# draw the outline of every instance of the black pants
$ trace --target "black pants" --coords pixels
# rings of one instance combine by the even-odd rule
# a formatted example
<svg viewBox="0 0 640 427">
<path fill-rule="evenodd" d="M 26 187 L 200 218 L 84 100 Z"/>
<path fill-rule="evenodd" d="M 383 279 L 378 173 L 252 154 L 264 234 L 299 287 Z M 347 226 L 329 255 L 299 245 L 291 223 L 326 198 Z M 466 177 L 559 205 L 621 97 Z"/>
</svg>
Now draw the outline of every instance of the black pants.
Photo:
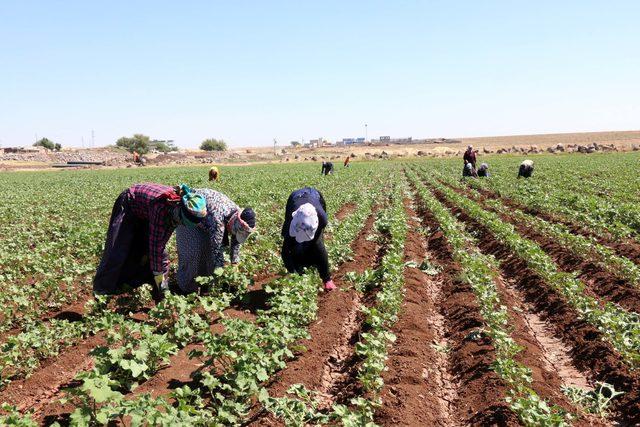
<svg viewBox="0 0 640 427">
<path fill-rule="evenodd" d="M 285 266 L 290 273 L 296 272 L 300 274 L 303 272 L 304 268 L 315 267 L 324 283 L 331 279 L 328 261 L 328 256 L 323 239 L 322 234 L 314 241 L 301 243 L 297 243 L 294 238 L 285 238 L 282 247 L 281 255 Z"/>
<path fill-rule="evenodd" d="M 150 267 L 149 258 L 149 226 L 148 221 L 137 218 L 131 211 L 129 207 L 129 193 L 126 189 L 117 199 L 113 207 L 103 255 L 94 277 L 93 286 L 94 292 L 98 294 L 115 294 L 121 291 L 121 285 L 126 284 L 132 287 L 137 287 L 145 283 L 155 285 L 153 274 Z M 165 250 L 164 257 L 168 256 Z"/>
</svg>

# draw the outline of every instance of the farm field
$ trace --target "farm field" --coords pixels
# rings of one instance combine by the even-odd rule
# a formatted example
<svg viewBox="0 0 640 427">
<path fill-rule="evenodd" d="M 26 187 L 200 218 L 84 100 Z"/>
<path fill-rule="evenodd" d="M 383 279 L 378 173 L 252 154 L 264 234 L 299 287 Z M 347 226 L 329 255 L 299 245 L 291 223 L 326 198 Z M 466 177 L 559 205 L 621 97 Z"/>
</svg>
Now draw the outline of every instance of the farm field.
<svg viewBox="0 0 640 427">
<path fill-rule="evenodd" d="M 200 281 L 214 284 L 208 295 L 170 296 L 155 306 L 146 287 L 112 299 L 92 297 L 91 281 L 102 250 L 112 205 L 120 191 L 136 182 L 186 183 L 195 188 L 210 187 L 205 167 L 140 168 L 136 169 L 0 173 L 0 425 L 235 425 L 454 426 L 467 425 L 640 425 L 640 181 L 636 174 L 639 152 L 584 155 L 536 155 L 532 179 L 515 179 L 522 156 L 480 157 L 490 164 L 491 179 L 461 179 L 461 159 L 354 162 L 330 176 L 321 177 L 319 164 L 266 165 L 222 168 L 222 180 L 213 187 L 257 212 L 258 231 L 241 247 L 241 263 Z M 323 292 L 318 274 L 287 275 L 279 255 L 284 208 L 289 192 L 306 185 L 318 188 L 326 198 L 329 218 L 325 239 L 338 291 Z M 174 275 L 177 261 L 173 237 L 169 249 Z"/>
</svg>

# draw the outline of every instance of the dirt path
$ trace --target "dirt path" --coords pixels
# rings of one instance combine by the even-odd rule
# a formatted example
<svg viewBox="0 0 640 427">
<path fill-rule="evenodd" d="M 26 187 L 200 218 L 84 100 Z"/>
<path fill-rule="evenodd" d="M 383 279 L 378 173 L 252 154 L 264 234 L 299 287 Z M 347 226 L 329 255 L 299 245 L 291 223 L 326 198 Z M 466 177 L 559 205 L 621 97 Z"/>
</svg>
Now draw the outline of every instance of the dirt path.
<svg viewBox="0 0 640 427">
<path fill-rule="evenodd" d="M 578 315 L 557 292 L 545 283 L 543 279 L 526 266 L 526 262 L 516 256 L 509 248 L 497 241 L 490 231 L 473 220 L 460 209 L 447 201 L 441 193 L 433 191 L 437 198 L 442 202 L 472 230 L 479 234 L 479 246 L 482 252 L 493 255 L 501 262 L 501 273 L 509 285 L 514 287 L 528 307 L 543 320 L 556 338 L 561 340 L 570 350 L 571 364 L 580 372 L 586 373 L 585 376 L 597 381 L 603 381 L 614 385 L 616 390 L 626 392 L 623 396 L 613 401 L 612 409 L 615 413 L 612 419 L 623 423 L 640 422 L 640 375 L 630 369 L 595 327 L 579 319 Z M 566 381 L 576 372 L 567 374 Z"/>
<path fill-rule="evenodd" d="M 81 341 L 71 347 L 66 348 L 60 356 L 44 361 L 39 369 L 28 378 L 11 382 L 2 393 L 2 401 L 8 404 L 17 406 L 20 411 L 33 410 L 38 413 L 46 404 L 59 395 L 61 388 L 70 382 L 78 372 L 92 368 L 92 359 L 89 353 L 95 346 L 105 345 L 104 334 L 99 334 Z"/>
<path fill-rule="evenodd" d="M 428 231 L 427 239 L 429 252 L 443 269 L 441 273 L 442 280 L 441 295 L 437 304 L 444 319 L 446 328 L 448 371 L 452 377 L 457 390 L 457 397 L 451 406 L 450 414 L 454 416 L 454 425 L 520 425 L 517 417 L 509 408 L 505 400 L 507 388 L 490 366 L 495 360 L 495 350 L 488 337 L 470 338 L 483 327 L 483 322 L 475 296 L 468 285 L 460 281 L 461 267 L 452 260 L 452 251 L 444 235 L 439 229 L 438 223 L 428 210 L 419 202 L 417 208 L 424 229 Z"/>
<path fill-rule="evenodd" d="M 494 213 L 506 222 L 511 223 L 519 234 L 537 243 L 556 263 L 561 271 L 570 273 L 579 272 L 578 277 L 594 295 L 602 299 L 615 303 L 632 312 L 640 313 L 640 290 L 628 282 L 617 277 L 603 268 L 583 254 L 576 253 L 558 243 L 553 237 L 548 236 L 520 222 L 512 216 L 499 213 L 485 203 L 486 197 L 480 196 L 479 200 L 471 193 L 456 187 L 443 183 L 453 190 L 480 203 L 485 209 Z"/>
<path fill-rule="evenodd" d="M 430 277 L 418 268 L 405 267 L 405 299 L 397 322 L 391 331 L 398 337 L 389 352 L 387 363 L 388 370 L 382 374 L 385 385 L 381 393 L 382 406 L 376 413 L 376 423 L 387 426 L 396 425 L 415 426 L 419 425 L 448 426 L 454 424 L 453 406 L 457 398 L 456 384 L 450 372 L 446 349 L 450 347 L 446 334 L 445 319 L 438 310 L 443 278 L 438 274 Z M 426 243 L 421 231 L 422 227 L 409 200 L 405 200 L 405 209 L 408 219 L 409 232 L 405 244 L 405 262 L 412 261 L 420 265 L 427 255 Z"/>
<path fill-rule="evenodd" d="M 310 325 L 309 331 L 311 339 L 299 343 L 307 349 L 297 359 L 290 361 L 285 369 L 280 372 L 268 388 L 270 395 L 276 397 L 285 396 L 288 388 L 294 384 L 303 384 L 307 389 L 319 391 L 323 397 L 322 402 L 324 407 L 336 399 L 334 385 L 341 381 L 349 369 L 349 361 L 359 328 L 358 313 L 360 298 L 356 291 L 350 288 L 350 283 L 343 278 L 347 272 L 354 271 L 360 273 L 374 265 L 378 247 L 377 243 L 367 238 L 372 231 L 375 215 L 371 214 L 353 244 L 353 259 L 341 265 L 333 279 L 339 289 L 319 296 L 319 309 L 316 321 Z M 261 413 L 250 425 L 281 425 L 281 421 L 275 419 L 265 413 Z"/>
</svg>

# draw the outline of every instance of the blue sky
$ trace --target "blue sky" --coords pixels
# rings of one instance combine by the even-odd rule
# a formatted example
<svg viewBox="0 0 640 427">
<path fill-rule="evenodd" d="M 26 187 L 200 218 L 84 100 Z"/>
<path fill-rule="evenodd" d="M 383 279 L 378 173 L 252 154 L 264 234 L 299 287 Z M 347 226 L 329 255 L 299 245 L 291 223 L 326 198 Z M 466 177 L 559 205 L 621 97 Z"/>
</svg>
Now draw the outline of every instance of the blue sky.
<svg viewBox="0 0 640 427">
<path fill-rule="evenodd" d="M 0 145 L 26 145 L 42 135 L 65 145 L 88 145 L 94 129 L 96 145 L 112 144 L 120 136 L 141 132 L 159 139 L 174 139 L 180 146 L 195 147 L 206 137 L 224 138 L 233 146 L 269 145 L 275 137 L 280 143 L 323 136 L 331 139 L 364 136 L 364 123 L 368 124 L 369 136 L 449 137 L 582 131 L 639 129 L 640 113 L 640 2 L 634 1 L 249 1 L 23 1 L 0 2 Z"/>
</svg>

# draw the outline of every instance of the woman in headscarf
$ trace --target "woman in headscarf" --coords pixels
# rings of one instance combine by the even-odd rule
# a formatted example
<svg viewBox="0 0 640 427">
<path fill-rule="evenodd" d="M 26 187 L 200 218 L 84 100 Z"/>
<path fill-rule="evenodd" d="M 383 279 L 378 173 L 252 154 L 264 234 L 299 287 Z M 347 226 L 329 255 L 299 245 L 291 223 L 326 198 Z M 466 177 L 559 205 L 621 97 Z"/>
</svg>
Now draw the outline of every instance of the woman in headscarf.
<svg viewBox="0 0 640 427">
<path fill-rule="evenodd" d="M 482 163 L 479 168 L 477 172 L 478 177 L 488 177 L 490 176 L 489 171 L 488 172 L 489 167 L 487 163 Z"/>
<path fill-rule="evenodd" d="M 534 165 L 532 160 L 524 160 L 520 165 L 517 179 L 518 178 L 522 177 L 526 178 L 530 178 L 532 176 L 534 168 Z"/>
<path fill-rule="evenodd" d="M 285 214 L 285 218 L 282 228 L 282 236 L 284 240 L 281 255 L 286 268 L 291 273 L 296 272 L 301 274 L 306 267 L 316 267 L 323 282 L 325 290 L 332 290 L 336 288 L 331 278 L 328 260 L 328 256 L 323 239 L 323 232 L 328 222 L 326 211 L 326 205 L 322 195 L 317 189 L 306 187 L 292 192 L 288 199 Z"/>
<path fill-rule="evenodd" d="M 192 228 L 206 216 L 206 204 L 203 197 L 192 192 L 190 188 L 184 184 L 178 187 L 174 187 L 152 183 L 145 183 L 134 185 L 123 191 L 114 203 L 102 258 L 93 281 L 94 293 L 100 295 L 117 294 L 125 283 L 133 288 L 149 282 L 154 288 L 153 296 L 156 301 L 160 301 L 168 288 L 167 277 L 169 263 L 166 245 L 175 228 L 181 223 Z"/>
<path fill-rule="evenodd" d="M 218 167 L 214 166 L 210 168 L 209 173 L 209 181 L 217 181 L 219 177 L 219 171 Z"/>
<path fill-rule="evenodd" d="M 237 264 L 240 260 L 239 253 L 240 246 L 255 229 L 256 223 L 255 213 L 252 208 L 248 207 L 241 209 L 227 196 L 219 192 L 209 189 L 196 189 L 195 193 L 206 199 L 207 215 L 198 228 L 179 226 L 176 232 L 176 239 L 178 255 L 178 284 L 182 292 L 189 293 L 197 291 L 199 287 L 194 278 L 201 276 L 211 276 L 215 269 L 224 265 L 224 250 L 228 245 L 230 252 L 230 259 L 233 264 Z"/>
<path fill-rule="evenodd" d="M 322 163 L 322 167 L 321 174 L 324 174 L 325 176 L 331 174 L 333 171 L 333 163 L 331 162 L 327 162 L 323 161 Z"/>
</svg>

